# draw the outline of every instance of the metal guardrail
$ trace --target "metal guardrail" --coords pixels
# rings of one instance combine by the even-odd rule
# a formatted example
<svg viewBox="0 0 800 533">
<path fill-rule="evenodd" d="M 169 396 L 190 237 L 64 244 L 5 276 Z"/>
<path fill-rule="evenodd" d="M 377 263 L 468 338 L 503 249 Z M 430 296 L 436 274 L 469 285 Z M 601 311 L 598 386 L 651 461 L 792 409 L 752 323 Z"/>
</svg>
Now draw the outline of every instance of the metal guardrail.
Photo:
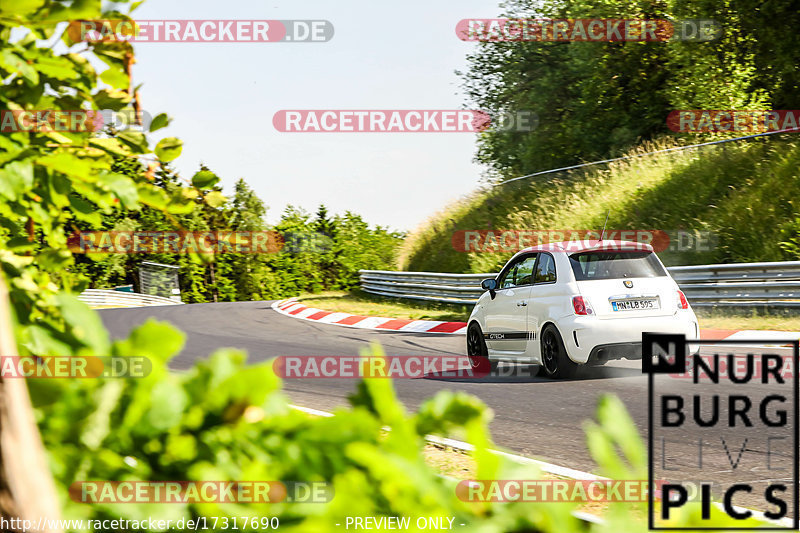
<svg viewBox="0 0 800 533">
<path fill-rule="evenodd" d="M 455 274 L 424 272 L 379 271 L 359 270 L 362 289 L 366 292 L 383 296 L 460 304 L 473 304 L 484 291 L 480 286 L 481 280 L 490 277 L 495 277 L 497 274 Z"/>
<path fill-rule="evenodd" d="M 680 146 L 643 153 L 639 153 L 608 159 L 585 163 L 541 171 L 517 177 L 500 182 L 495 185 L 497 187 L 513 182 L 553 173 L 560 172 L 618 161 L 643 157 L 672 152 L 728 143 L 780 134 L 797 132 L 800 127 L 794 127 L 781 130 L 764 132 L 755 134 L 688 145 Z"/>
<path fill-rule="evenodd" d="M 694 307 L 722 306 L 727 307 L 800 307 L 800 261 L 783 262 L 743 263 L 668 267 L 669 271 Z M 480 288 L 480 280 L 495 277 L 497 273 L 467 274 L 360 270 L 361 288 L 366 292 L 383 296 L 468 305 L 474 304 L 484 291 Z"/>
<path fill-rule="evenodd" d="M 180 305 L 182 302 L 159 296 L 110 290 L 94 289 L 87 289 L 78 296 L 79 299 L 92 307 L 137 307 L 163 305 Z"/>
</svg>

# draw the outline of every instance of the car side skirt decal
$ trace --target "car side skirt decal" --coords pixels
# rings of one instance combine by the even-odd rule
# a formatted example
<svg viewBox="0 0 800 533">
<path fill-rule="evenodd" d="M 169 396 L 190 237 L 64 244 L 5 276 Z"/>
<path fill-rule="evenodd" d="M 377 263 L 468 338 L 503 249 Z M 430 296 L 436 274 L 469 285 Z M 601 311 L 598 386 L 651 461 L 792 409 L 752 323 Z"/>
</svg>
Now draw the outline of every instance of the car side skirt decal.
<svg viewBox="0 0 800 533">
<path fill-rule="evenodd" d="M 496 333 L 484 333 L 483 335 L 485 340 L 518 340 L 522 339 L 527 340 L 535 340 L 536 336 L 535 332 L 500 332 Z"/>
</svg>

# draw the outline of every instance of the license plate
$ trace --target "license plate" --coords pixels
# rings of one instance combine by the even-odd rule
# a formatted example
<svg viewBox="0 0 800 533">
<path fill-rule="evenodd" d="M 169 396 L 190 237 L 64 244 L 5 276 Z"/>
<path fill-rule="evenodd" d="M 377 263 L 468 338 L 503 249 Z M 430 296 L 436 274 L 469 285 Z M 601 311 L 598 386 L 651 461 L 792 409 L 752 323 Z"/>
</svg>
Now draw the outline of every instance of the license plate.
<svg viewBox="0 0 800 533">
<path fill-rule="evenodd" d="M 632 299 L 628 300 L 611 301 L 613 311 L 643 310 L 657 309 L 659 308 L 657 299 Z"/>
</svg>

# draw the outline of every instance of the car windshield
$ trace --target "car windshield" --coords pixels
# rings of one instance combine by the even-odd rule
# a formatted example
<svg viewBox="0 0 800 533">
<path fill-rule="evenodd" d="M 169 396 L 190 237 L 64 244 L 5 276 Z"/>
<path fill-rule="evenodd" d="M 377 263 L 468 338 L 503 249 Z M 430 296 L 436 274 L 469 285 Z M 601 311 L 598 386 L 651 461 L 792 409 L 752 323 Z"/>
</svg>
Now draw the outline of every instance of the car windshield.
<svg viewBox="0 0 800 533">
<path fill-rule="evenodd" d="M 652 252 L 601 251 L 603 252 L 583 252 L 570 255 L 571 266 L 577 281 L 611 279 L 653 277 L 666 276 L 666 272 Z"/>
</svg>

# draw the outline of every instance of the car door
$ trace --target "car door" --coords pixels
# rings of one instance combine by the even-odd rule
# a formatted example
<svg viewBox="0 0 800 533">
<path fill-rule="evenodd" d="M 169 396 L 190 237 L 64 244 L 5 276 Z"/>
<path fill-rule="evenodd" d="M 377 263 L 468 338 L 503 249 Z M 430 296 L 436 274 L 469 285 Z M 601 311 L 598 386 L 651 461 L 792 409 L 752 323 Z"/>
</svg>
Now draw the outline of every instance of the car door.
<svg viewBox="0 0 800 533">
<path fill-rule="evenodd" d="M 487 343 L 487 348 L 497 356 L 522 354 L 526 351 L 528 342 L 527 313 L 527 307 L 532 285 L 534 268 L 537 254 L 533 253 L 520 256 L 505 268 L 499 277 L 495 297 L 491 302 L 485 316 L 486 331 L 484 335 Z"/>
<path fill-rule="evenodd" d="M 534 270 L 533 285 L 530 293 L 527 318 L 527 327 L 531 334 L 530 356 L 539 358 L 539 340 L 538 333 L 546 322 L 551 321 L 555 322 L 560 316 L 559 310 L 563 307 L 564 297 L 561 287 L 556 283 L 557 279 L 556 265 L 555 258 L 549 253 L 543 252 L 538 254 L 538 260 Z"/>
</svg>

